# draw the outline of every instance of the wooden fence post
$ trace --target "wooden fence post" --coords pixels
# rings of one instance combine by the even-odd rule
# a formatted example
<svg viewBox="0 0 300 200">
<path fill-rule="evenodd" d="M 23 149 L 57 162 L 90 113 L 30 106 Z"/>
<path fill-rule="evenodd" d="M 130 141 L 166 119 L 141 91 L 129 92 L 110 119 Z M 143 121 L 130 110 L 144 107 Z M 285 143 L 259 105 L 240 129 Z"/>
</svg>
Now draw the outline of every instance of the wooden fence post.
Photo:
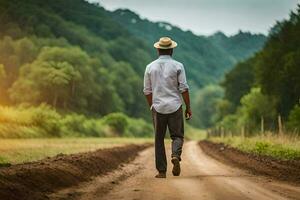
<svg viewBox="0 0 300 200">
<path fill-rule="evenodd" d="M 244 140 L 245 137 L 245 128 L 244 124 L 241 128 L 241 135 Z"/>
<path fill-rule="evenodd" d="M 283 129 L 281 116 L 279 113 L 278 118 L 278 130 L 279 136 L 283 136 Z"/>
<path fill-rule="evenodd" d="M 265 134 L 264 133 L 264 118 L 265 117 L 261 116 L 261 135 Z"/>
<path fill-rule="evenodd" d="M 221 137 L 223 140 L 224 136 L 224 129 L 225 128 L 221 127 Z"/>
<path fill-rule="evenodd" d="M 210 137 L 211 132 L 210 131 L 212 130 L 208 129 L 207 130 L 207 134 L 206 138 L 209 139 Z"/>
</svg>

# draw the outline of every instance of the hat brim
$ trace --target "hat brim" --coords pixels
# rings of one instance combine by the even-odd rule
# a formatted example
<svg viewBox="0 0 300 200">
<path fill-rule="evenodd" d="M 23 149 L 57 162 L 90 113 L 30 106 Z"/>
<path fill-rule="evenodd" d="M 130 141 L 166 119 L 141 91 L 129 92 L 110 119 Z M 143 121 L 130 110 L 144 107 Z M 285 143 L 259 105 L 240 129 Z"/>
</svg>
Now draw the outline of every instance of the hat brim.
<svg viewBox="0 0 300 200">
<path fill-rule="evenodd" d="M 172 49 L 176 47 L 177 47 L 177 43 L 174 41 L 173 40 L 171 45 L 166 47 L 165 46 L 161 46 L 160 47 L 159 42 L 156 42 L 154 45 L 155 48 L 160 49 Z"/>
</svg>

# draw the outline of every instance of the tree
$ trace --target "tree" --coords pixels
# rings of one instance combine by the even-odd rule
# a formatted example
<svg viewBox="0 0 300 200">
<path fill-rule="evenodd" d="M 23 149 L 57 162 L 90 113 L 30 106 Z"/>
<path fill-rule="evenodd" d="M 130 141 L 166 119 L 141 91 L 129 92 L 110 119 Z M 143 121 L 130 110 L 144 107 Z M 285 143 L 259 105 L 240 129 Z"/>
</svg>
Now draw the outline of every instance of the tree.
<svg viewBox="0 0 300 200">
<path fill-rule="evenodd" d="M 46 90 L 48 89 L 48 97 L 50 96 L 49 93 L 53 93 L 52 94 L 50 98 L 54 99 L 52 101 L 53 108 L 57 106 L 58 98 L 62 98 L 63 104 L 63 105 L 66 109 L 67 105 L 67 102 L 75 93 L 76 82 L 80 81 L 82 77 L 80 73 L 79 72 L 75 70 L 73 66 L 66 62 L 45 62 L 39 64 L 43 66 L 43 69 L 42 69 L 32 73 L 34 73 L 35 78 L 40 85 Z M 71 90 L 71 93 L 67 92 Z"/>
<path fill-rule="evenodd" d="M 128 63 L 120 62 L 115 64 L 111 67 L 112 71 L 111 76 L 113 81 L 112 82 L 116 89 L 116 91 L 120 98 L 123 100 L 125 112 L 129 115 L 135 117 L 142 116 L 146 114 L 147 114 L 147 104 L 145 103 L 145 99 L 141 89 L 142 85 L 143 84 L 141 79 Z"/>
<path fill-rule="evenodd" d="M 26 63 L 31 63 L 37 56 L 39 52 L 37 47 L 32 40 L 26 37 L 19 40 L 15 41 L 14 50 L 15 48 L 15 53 L 19 59 L 20 65 L 22 65 Z"/>
<path fill-rule="evenodd" d="M 289 19 L 277 24 L 273 30 L 263 50 L 258 55 L 256 59 L 256 77 L 259 84 L 261 86 L 262 92 L 271 96 L 275 96 L 278 100 L 276 107 L 279 113 L 281 113 L 285 119 L 291 110 L 298 101 L 299 97 L 300 89 L 299 73 L 300 69 L 300 49 L 299 51 L 300 41 L 299 37 L 300 31 L 300 5 L 296 14 L 292 12 Z"/>
<path fill-rule="evenodd" d="M 222 121 L 221 121 L 217 124 L 222 127 L 227 131 L 232 131 L 230 132 L 235 133 L 239 132 L 239 116 L 236 114 L 228 114 L 230 115 L 226 115 L 223 119 L 222 117 Z"/>
<path fill-rule="evenodd" d="M 92 94 L 89 98 L 88 101 L 89 109 L 94 113 L 98 113 L 102 115 L 108 114 L 112 112 L 123 112 L 124 110 L 124 105 L 123 100 L 118 94 L 112 80 L 111 75 L 108 70 L 102 67 L 101 67 L 96 70 L 94 74 L 95 84 L 89 86 L 89 88 L 92 92 Z"/>
<path fill-rule="evenodd" d="M 40 93 L 40 91 L 35 87 L 37 86 L 33 80 L 28 79 L 25 77 L 19 77 L 19 79 L 15 82 L 14 83 L 10 89 L 8 90 L 10 99 L 15 103 L 23 103 L 38 104 L 42 101 L 39 101 Z"/>
<path fill-rule="evenodd" d="M 275 106 L 274 106 L 276 102 L 274 98 L 268 96 L 263 94 L 262 93 L 260 88 L 252 88 L 249 94 L 244 95 L 241 100 L 241 106 L 239 111 L 238 114 L 240 118 L 239 120 L 244 126 L 246 125 L 249 129 L 253 131 L 257 130 L 260 125 L 261 119 L 263 116 L 265 123 L 266 121 L 267 128 L 272 128 L 274 126 L 274 122 L 276 122 L 276 113 Z"/>
<path fill-rule="evenodd" d="M 140 42 L 135 40 L 137 39 L 132 39 L 133 41 L 129 40 L 125 38 L 118 38 L 118 39 L 110 43 L 109 47 L 109 51 L 114 58 L 118 61 L 123 61 L 130 63 L 135 72 L 141 75 L 144 73 L 144 69 L 147 64 L 151 61 L 151 57 L 149 55 L 144 49 L 148 49 L 147 48 L 146 46 L 143 50 L 142 47 L 137 47 L 135 42 Z"/>
<path fill-rule="evenodd" d="M 217 119 L 217 114 L 216 116 L 218 102 L 222 99 L 223 95 L 223 91 L 222 88 L 216 85 L 210 85 L 208 86 L 207 86 L 201 90 L 199 92 L 196 97 L 195 102 L 193 106 L 194 114 L 193 119 L 191 123 L 196 126 L 202 128 L 207 128 L 213 126 Z"/>
<path fill-rule="evenodd" d="M 221 86 L 223 86 L 225 91 L 225 95 L 224 98 L 229 101 L 232 105 L 232 114 L 240 104 L 240 101 L 242 97 L 243 96 L 249 92 L 251 88 L 254 84 L 255 79 L 254 74 L 254 64 L 255 58 L 251 58 L 243 62 L 238 63 L 232 70 L 225 75 L 225 79 Z"/>
<path fill-rule="evenodd" d="M 89 76 L 94 72 L 85 64 L 88 64 L 89 60 L 88 56 L 83 52 L 77 48 L 59 48 L 55 47 L 53 48 L 44 48 L 41 52 L 36 60 L 31 64 L 23 66 L 20 72 L 20 77 L 11 89 L 11 94 L 14 100 L 21 103 L 24 100 L 17 98 L 21 96 L 15 93 L 24 90 L 25 85 L 29 86 L 32 84 L 22 84 L 25 80 L 30 81 L 36 85 L 32 88 L 39 92 L 39 97 L 35 101 L 45 102 L 56 107 L 67 107 L 74 102 L 73 98 L 79 91 L 84 99 L 89 95 L 85 89 L 80 87 L 83 84 L 92 84 L 92 81 L 88 78 L 83 81 L 82 77 Z M 22 90 L 17 88 L 22 86 Z"/>
<path fill-rule="evenodd" d="M 4 85 L 3 85 L 6 75 L 5 69 L 3 64 L 0 64 L 0 92 L 1 94 L 5 94 L 5 92 Z"/>
<path fill-rule="evenodd" d="M 233 108 L 233 106 L 231 102 L 225 99 L 221 99 L 217 101 L 216 110 L 215 118 L 216 122 L 218 122 L 228 115 L 232 114 L 233 113 L 234 113 L 235 108 Z"/>
<path fill-rule="evenodd" d="M 6 74 L 5 69 L 3 64 L 0 64 L 0 83 L 3 81 L 6 76 Z"/>
<path fill-rule="evenodd" d="M 300 134 L 300 106 L 298 105 L 296 105 L 290 113 L 288 118 L 287 127 L 290 128 L 288 129 L 294 133 Z"/>
<path fill-rule="evenodd" d="M 36 104 L 44 102 L 57 108 L 64 109 L 69 109 L 80 112 L 90 113 L 103 115 L 112 112 L 123 111 L 123 104 L 122 100 L 118 95 L 112 80 L 112 77 L 105 68 L 103 68 L 98 60 L 90 58 L 86 53 L 79 48 L 70 47 L 66 48 L 60 47 L 47 47 L 42 49 L 36 60 L 32 63 L 21 67 L 19 77 L 10 90 L 10 97 L 17 103 L 26 102 Z M 122 84 L 131 87 L 132 85 L 129 81 L 134 77 L 128 77 Z"/>
</svg>

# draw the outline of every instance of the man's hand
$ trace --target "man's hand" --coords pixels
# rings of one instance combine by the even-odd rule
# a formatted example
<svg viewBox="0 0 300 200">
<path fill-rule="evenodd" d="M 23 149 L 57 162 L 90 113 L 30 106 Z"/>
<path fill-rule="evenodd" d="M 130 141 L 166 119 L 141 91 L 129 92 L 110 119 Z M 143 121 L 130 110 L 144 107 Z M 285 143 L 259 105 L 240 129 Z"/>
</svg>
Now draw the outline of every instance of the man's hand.
<svg viewBox="0 0 300 200">
<path fill-rule="evenodd" d="M 183 91 L 182 96 L 183 98 L 186 106 L 185 115 L 186 120 L 187 120 L 191 119 L 192 115 L 192 110 L 191 112 L 190 103 L 189 92 L 188 90 L 184 92 Z"/>
<path fill-rule="evenodd" d="M 185 111 L 185 116 L 186 120 L 190 120 L 192 117 L 192 112 L 190 108 L 188 106 Z"/>
</svg>

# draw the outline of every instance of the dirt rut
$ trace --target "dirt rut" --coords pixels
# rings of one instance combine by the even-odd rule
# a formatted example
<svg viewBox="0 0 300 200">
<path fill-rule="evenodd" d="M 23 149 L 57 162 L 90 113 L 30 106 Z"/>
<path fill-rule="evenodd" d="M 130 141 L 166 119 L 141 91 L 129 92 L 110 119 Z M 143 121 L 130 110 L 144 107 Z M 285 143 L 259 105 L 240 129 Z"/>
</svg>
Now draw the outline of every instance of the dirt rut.
<svg viewBox="0 0 300 200">
<path fill-rule="evenodd" d="M 108 149 L 102 149 L 97 151 L 70 155 L 62 155 L 36 162 L 24 164 L 16 165 L 9 167 L 0 168 L 0 199 L 7 200 L 14 199 L 18 200 L 35 199 L 49 199 L 48 194 L 60 189 L 76 185 L 82 182 L 90 181 L 92 177 L 103 175 L 118 168 L 121 163 L 126 163 L 133 160 L 137 156 L 139 151 L 150 145 L 127 145 L 127 146 Z"/>
<path fill-rule="evenodd" d="M 226 164 L 227 164 L 248 170 L 253 174 L 264 175 L 277 179 L 292 183 L 292 182 L 300 184 L 300 160 L 281 160 L 273 158 L 269 156 L 264 156 L 243 152 L 237 149 L 221 143 L 213 143 L 209 141 L 201 141 L 199 144 L 204 152 L 214 158 Z"/>
</svg>

